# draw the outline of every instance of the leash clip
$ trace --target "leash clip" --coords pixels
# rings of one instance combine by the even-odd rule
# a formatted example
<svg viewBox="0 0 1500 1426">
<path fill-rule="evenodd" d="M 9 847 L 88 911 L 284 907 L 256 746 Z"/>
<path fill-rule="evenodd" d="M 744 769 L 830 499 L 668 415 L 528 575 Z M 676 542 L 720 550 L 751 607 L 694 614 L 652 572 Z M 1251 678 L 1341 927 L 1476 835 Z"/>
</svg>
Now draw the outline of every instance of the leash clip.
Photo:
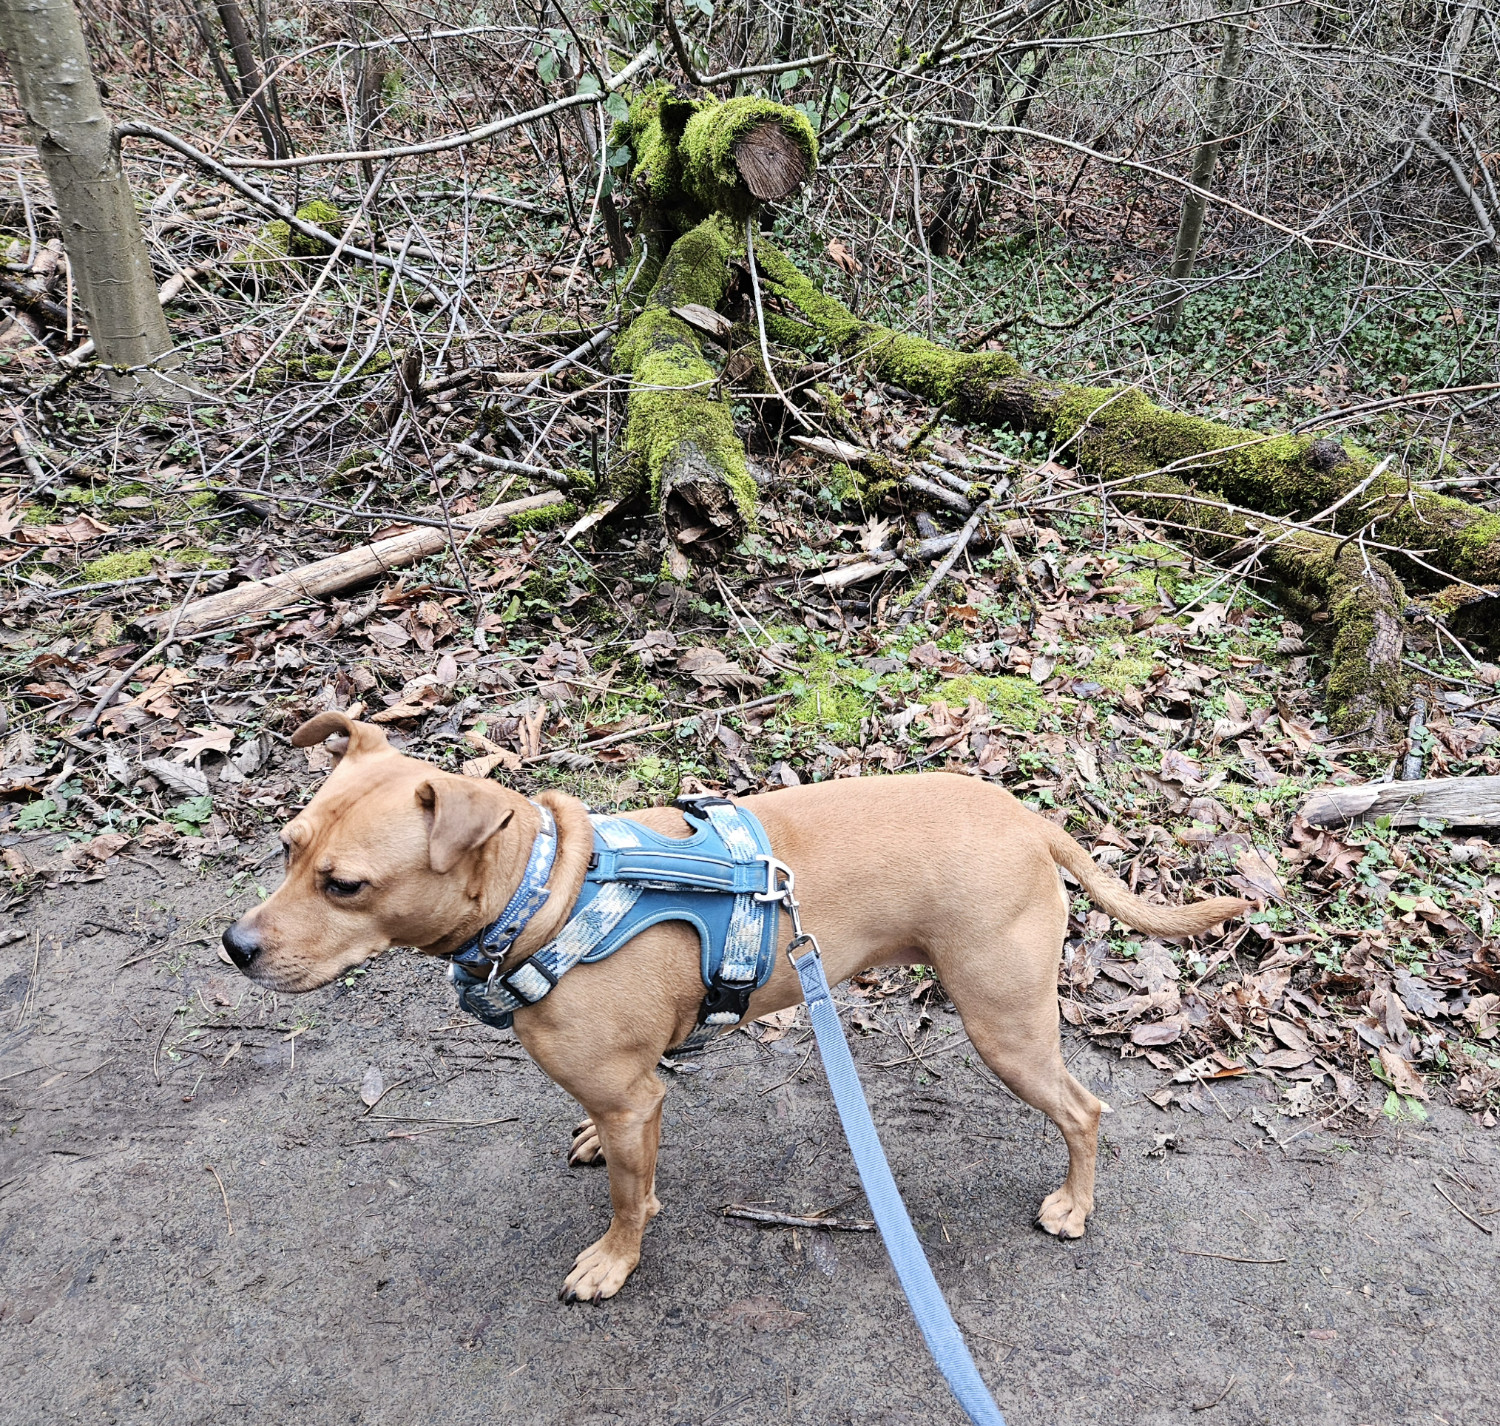
<svg viewBox="0 0 1500 1426">
<path fill-rule="evenodd" d="M 801 931 L 799 926 L 796 932 L 786 948 L 786 955 L 795 970 L 800 951 L 808 948 L 817 959 L 821 961 L 821 950 L 815 936 Z"/>
</svg>

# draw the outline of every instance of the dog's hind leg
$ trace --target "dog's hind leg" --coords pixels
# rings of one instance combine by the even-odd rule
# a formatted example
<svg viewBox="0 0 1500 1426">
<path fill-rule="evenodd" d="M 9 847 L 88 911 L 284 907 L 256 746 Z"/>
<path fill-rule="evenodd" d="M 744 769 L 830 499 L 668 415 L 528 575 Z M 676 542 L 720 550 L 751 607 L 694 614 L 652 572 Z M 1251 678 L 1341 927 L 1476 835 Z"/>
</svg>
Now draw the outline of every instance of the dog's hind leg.
<svg viewBox="0 0 1500 1426">
<path fill-rule="evenodd" d="M 1060 1128 L 1068 1149 L 1069 1165 L 1065 1182 L 1042 1201 L 1036 1222 L 1046 1231 L 1063 1239 L 1083 1236 L 1087 1216 L 1093 1210 L 1098 1124 L 1104 1105 L 1068 1072 L 1061 1054 L 1055 971 L 1061 939 L 1057 916 L 1029 915 L 1024 922 L 1008 928 L 999 954 L 964 953 L 940 967 L 941 981 L 960 1011 L 966 1032 L 985 1062 L 1017 1097 L 1046 1114 Z"/>
<path fill-rule="evenodd" d="M 559 1292 L 564 1301 L 604 1299 L 617 1293 L 639 1262 L 642 1238 L 647 1224 L 661 1209 L 653 1187 L 660 1136 L 661 1108 L 666 1092 L 652 1071 L 654 1059 L 643 1066 L 617 1062 L 595 1067 L 587 1085 L 563 1085 L 582 1102 L 607 1163 L 613 1214 L 608 1231 L 579 1255 Z"/>
</svg>

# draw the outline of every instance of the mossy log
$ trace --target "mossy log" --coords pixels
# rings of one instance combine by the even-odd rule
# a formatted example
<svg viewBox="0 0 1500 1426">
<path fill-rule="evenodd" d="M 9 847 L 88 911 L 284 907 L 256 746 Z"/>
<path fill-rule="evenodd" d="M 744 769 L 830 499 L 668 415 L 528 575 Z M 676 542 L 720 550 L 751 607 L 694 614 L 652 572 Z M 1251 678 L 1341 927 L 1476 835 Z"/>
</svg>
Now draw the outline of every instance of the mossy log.
<svg viewBox="0 0 1500 1426">
<path fill-rule="evenodd" d="M 1392 714 L 1408 697 L 1408 681 L 1403 670 L 1405 590 L 1393 568 L 1352 541 L 1310 531 L 1277 526 L 1205 498 L 1183 482 L 1167 476 L 1146 477 L 1131 494 L 1114 497 L 1121 506 L 1167 524 L 1188 544 L 1203 553 L 1217 555 L 1247 554 L 1261 546 L 1261 564 L 1296 602 L 1327 606 L 1332 637 L 1331 664 L 1326 686 L 1326 703 L 1330 725 L 1340 732 L 1368 728 L 1377 742 L 1392 731 Z"/>
<path fill-rule="evenodd" d="M 866 361 L 880 378 L 950 407 L 960 419 L 1048 432 L 1072 465 L 1111 480 L 1163 472 L 1187 476 L 1231 502 L 1270 514 L 1311 516 L 1365 486 L 1336 510 L 1336 528 L 1400 550 L 1421 551 L 1425 566 L 1392 552 L 1390 561 L 1418 584 L 1432 585 L 1436 572 L 1481 586 L 1500 582 L 1500 515 L 1454 498 L 1414 489 L 1397 473 L 1371 476 L 1377 462 L 1367 450 L 1316 433 L 1268 435 L 1164 409 L 1133 388 L 1099 388 L 1052 380 L 1027 372 L 1010 353 L 960 353 L 859 319 L 805 276 L 781 253 L 763 244 L 758 250 L 767 287 L 783 310 L 767 322 L 773 336 L 781 343 L 806 349 L 817 337 L 846 355 Z"/>
<path fill-rule="evenodd" d="M 645 496 L 660 511 L 671 538 L 710 556 L 742 531 L 755 510 L 755 488 L 714 363 L 706 357 L 698 331 L 672 310 L 694 304 L 713 309 L 722 301 L 729 280 L 728 259 L 741 249 L 730 221 L 716 217 L 705 220 L 671 247 L 639 314 L 615 347 L 615 370 L 630 377 L 624 458 L 611 478 L 611 496 L 620 501 L 638 501 Z"/>
</svg>

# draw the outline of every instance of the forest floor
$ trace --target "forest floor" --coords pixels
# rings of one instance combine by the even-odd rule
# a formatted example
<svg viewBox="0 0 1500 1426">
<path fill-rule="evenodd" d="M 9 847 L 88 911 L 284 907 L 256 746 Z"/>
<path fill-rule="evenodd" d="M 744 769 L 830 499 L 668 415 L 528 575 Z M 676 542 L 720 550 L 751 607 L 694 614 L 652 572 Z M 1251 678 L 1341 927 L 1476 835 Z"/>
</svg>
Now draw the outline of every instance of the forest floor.
<svg viewBox="0 0 1500 1426">
<path fill-rule="evenodd" d="M 0 1422 L 169 1423 L 605 1423 L 958 1423 L 874 1234 L 759 1227 L 719 1216 L 726 1203 L 859 1218 L 865 1207 L 804 1022 L 734 1033 L 715 1043 L 693 1073 L 671 1073 L 658 1186 L 665 1208 L 648 1233 L 643 1266 L 618 1297 L 599 1306 L 562 1306 L 554 1294 L 573 1256 L 606 1222 L 605 1174 L 565 1164 L 577 1107 L 505 1036 L 458 1015 L 438 966 L 398 954 L 331 988 L 290 1002 L 253 987 L 217 959 L 217 929 L 246 895 L 222 873 L 147 854 L 41 893 L 0 960 L 7 1063 L 30 1063 L 0 1084 L 8 1130 L 0 1156 L 0 1350 L 6 1382 Z M 1466 1115 L 1438 1105 L 1424 1123 L 1382 1115 L 1379 1086 L 1360 1091 L 1361 1114 L 1335 1129 L 1278 1115 L 1278 1088 L 1260 1074 L 1219 1082 L 1201 1102 L 1157 1108 L 1159 1073 L 1068 1033 L 1072 1069 L 1115 1107 L 1103 1136 L 1099 1206 L 1084 1240 L 1063 1245 L 1030 1226 L 1037 1203 L 1063 1173 L 1064 1151 L 1055 1129 L 1009 1096 L 978 1061 L 942 999 L 844 993 L 875 1118 L 940 1281 L 1009 1422 L 1030 1423 L 1483 1424 L 1500 1389 L 1492 1326 L 1500 1306 L 1500 1144 Z"/>
</svg>

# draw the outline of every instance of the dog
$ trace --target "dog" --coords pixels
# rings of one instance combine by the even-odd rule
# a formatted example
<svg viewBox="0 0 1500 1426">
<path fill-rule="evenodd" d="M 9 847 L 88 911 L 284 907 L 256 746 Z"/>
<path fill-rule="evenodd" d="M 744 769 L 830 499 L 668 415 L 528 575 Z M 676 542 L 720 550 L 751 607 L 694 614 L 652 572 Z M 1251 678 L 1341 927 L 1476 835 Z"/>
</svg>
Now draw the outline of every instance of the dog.
<svg viewBox="0 0 1500 1426">
<path fill-rule="evenodd" d="M 1093 1206 L 1098 1123 L 1104 1105 L 1069 1073 L 1061 1057 L 1056 979 L 1069 910 L 1058 867 L 1070 872 L 1097 906 L 1132 928 L 1167 938 L 1197 934 L 1245 912 L 1253 903 L 1223 896 L 1176 908 L 1148 904 L 1102 868 L 1066 833 L 993 784 L 955 773 L 832 780 L 744 798 L 740 804 L 762 822 L 775 856 L 794 870 L 804 925 L 819 938 L 831 984 L 875 966 L 927 964 L 938 974 L 976 1050 L 1012 1092 L 1056 1123 L 1069 1150 L 1066 1179 L 1039 1207 L 1038 1225 L 1061 1239 L 1080 1237 Z M 448 956 L 497 916 L 520 882 L 545 806 L 556 820 L 558 843 L 548 898 L 506 958 L 507 969 L 550 941 L 566 922 L 587 870 L 594 837 L 585 804 L 559 791 L 543 791 L 535 802 L 497 782 L 452 775 L 395 750 L 379 727 L 327 711 L 302 724 L 290 741 L 306 748 L 336 737 L 337 764 L 308 805 L 282 832 L 287 874 L 277 890 L 224 931 L 225 950 L 251 980 L 280 992 L 310 992 L 398 944 Z M 611 958 L 571 969 L 544 1000 L 516 1011 L 513 1030 L 530 1055 L 588 1113 L 573 1139 L 570 1163 L 606 1162 L 613 1212 L 607 1232 L 579 1254 L 559 1293 L 564 1300 L 599 1300 L 616 1294 L 639 1262 L 644 1229 L 661 1208 L 654 1187 L 664 1089 L 655 1072 L 661 1056 L 692 1033 L 703 994 L 697 931 L 681 921 L 648 927 Z M 780 955 L 770 980 L 748 1001 L 747 1021 L 802 1001 L 799 980 Z M 628 815 L 668 837 L 688 835 L 681 812 L 665 806 Z M 783 909 L 779 946 L 792 934 Z"/>
</svg>

